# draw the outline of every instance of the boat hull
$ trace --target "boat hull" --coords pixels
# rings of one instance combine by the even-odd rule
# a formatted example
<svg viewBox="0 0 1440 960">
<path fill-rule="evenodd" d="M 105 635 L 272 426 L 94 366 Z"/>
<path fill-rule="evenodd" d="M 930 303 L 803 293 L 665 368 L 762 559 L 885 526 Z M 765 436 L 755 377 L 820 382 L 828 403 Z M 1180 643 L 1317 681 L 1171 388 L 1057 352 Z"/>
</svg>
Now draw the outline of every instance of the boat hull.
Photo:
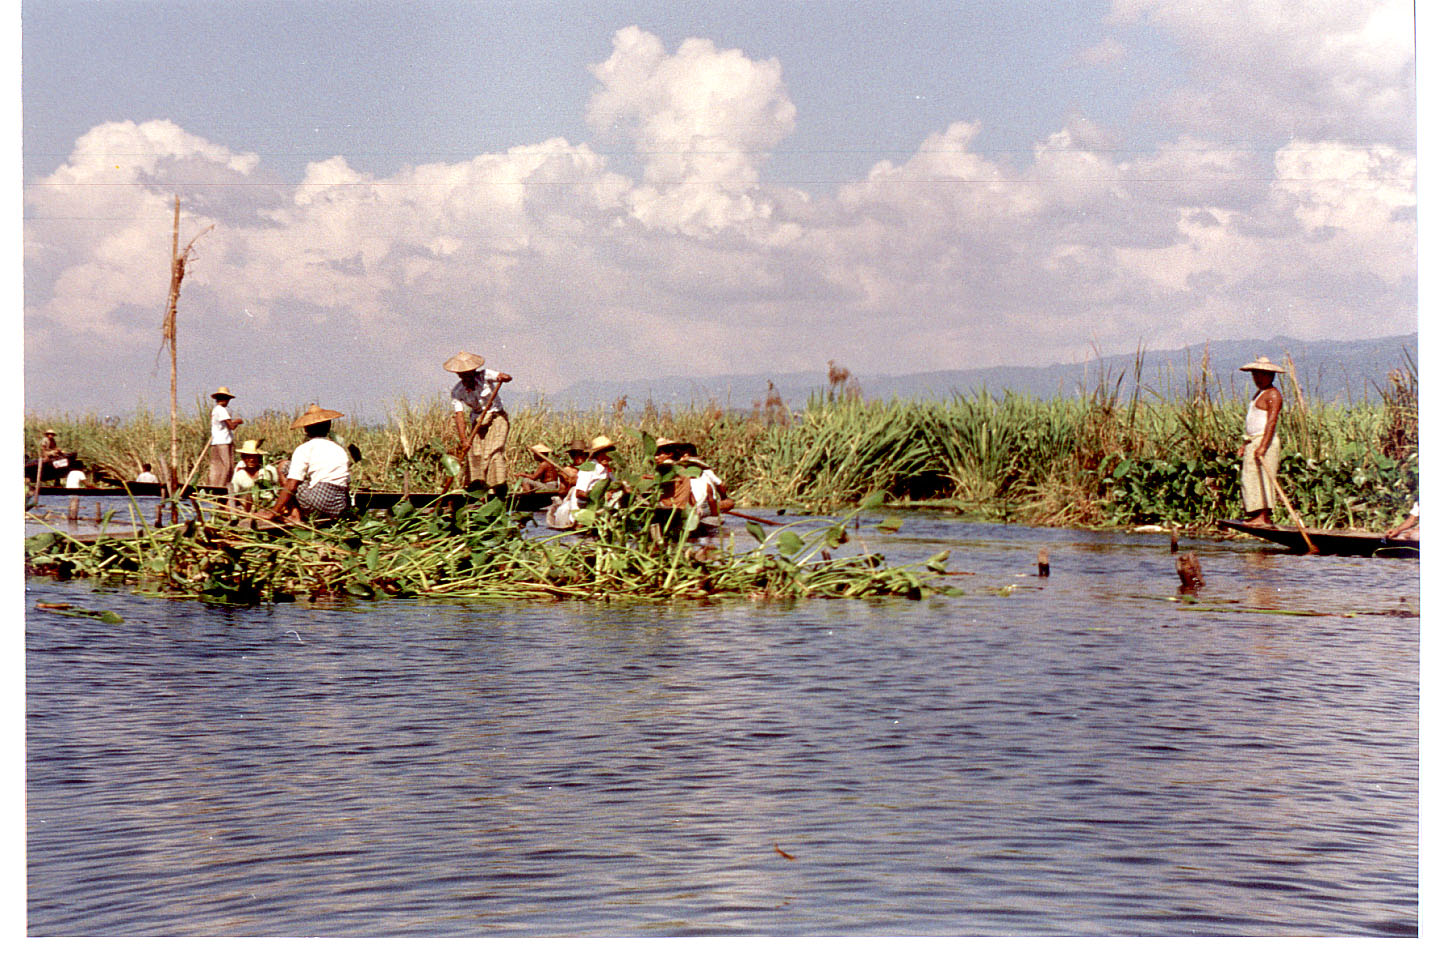
<svg viewBox="0 0 1440 960">
<path fill-rule="evenodd" d="M 1379 534 L 1362 532 L 1307 528 L 1305 532 L 1318 553 L 1324 555 L 1405 558 L 1418 558 L 1420 551 L 1420 540 L 1389 539 Z M 1218 525 L 1223 529 L 1245 533 L 1284 546 L 1297 553 L 1309 553 L 1305 538 L 1296 527 L 1270 527 L 1240 521 L 1220 520 Z"/>
</svg>

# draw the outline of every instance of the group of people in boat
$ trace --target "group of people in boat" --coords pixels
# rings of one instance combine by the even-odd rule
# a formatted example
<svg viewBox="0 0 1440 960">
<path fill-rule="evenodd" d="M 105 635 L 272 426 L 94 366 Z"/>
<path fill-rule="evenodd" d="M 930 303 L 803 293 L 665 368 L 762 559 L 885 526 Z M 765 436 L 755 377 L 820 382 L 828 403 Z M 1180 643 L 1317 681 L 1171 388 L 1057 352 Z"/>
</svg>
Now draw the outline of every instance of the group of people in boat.
<svg viewBox="0 0 1440 960">
<path fill-rule="evenodd" d="M 233 506 L 255 507 L 253 496 L 258 489 L 279 487 L 274 504 L 255 512 L 264 520 L 286 522 L 337 517 L 348 507 L 352 451 L 330 437 L 332 425 L 344 414 L 313 404 L 292 423 L 306 438 L 282 464 L 264 464 L 267 452 L 251 439 L 235 450 L 235 431 L 245 422 L 229 409 L 235 394 L 224 386 L 212 393 L 209 485 L 228 489 Z M 485 366 L 485 357 L 461 350 L 441 365 L 458 378 L 450 393 L 463 485 L 469 490 L 483 490 L 501 498 L 508 495 L 510 478 L 506 455 L 510 421 L 499 393 L 502 385 L 514 379 L 508 373 Z M 528 449 L 537 458 L 534 471 L 518 475 L 521 492 L 551 493 L 546 523 L 557 530 L 575 527 L 577 514 L 588 505 L 602 480 L 613 496 L 623 493 L 622 484 L 614 483 L 614 442 L 602 434 L 585 443 L 571 442 L 565 451 L 569 464 L 556 463 L 550 447 L 537 443 Z M 702 523 L 713 528 L 733 504 L 721 480 L 691 442 L 660 437 L 656 442 L 655 470 L 672 467 L 662 485 L 661 506 L 697 509 Z"/>
</svg>

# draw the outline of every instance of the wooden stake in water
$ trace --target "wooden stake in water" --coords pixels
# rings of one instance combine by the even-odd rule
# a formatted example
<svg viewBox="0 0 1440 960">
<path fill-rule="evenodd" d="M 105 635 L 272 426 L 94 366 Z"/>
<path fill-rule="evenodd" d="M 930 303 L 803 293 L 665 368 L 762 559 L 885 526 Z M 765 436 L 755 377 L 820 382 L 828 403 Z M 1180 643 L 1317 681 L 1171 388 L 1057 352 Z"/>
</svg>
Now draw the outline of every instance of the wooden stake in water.
<svg viewBox="0 0 1440 960">
<path fill-rule="evenodd" d="M 1038 553 L 1037 564 L 1038 576 L 1042 578 L 1048 578 L 1050 573 L 1050 568 L 1048 552 L 1047 548 L 1041 548 Z"/>
</svg>

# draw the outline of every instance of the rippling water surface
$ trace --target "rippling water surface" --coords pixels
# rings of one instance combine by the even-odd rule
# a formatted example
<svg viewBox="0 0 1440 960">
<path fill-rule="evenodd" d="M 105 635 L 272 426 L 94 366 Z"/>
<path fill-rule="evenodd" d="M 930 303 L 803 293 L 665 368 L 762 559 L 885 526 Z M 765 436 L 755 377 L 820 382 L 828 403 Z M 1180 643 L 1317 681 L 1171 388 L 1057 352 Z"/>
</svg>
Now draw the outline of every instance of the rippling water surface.
<svg viewBox="0 0 1440 960">
<path fill-rule="evenodd" d="M 27 581 L 28 922 L 30 935 L 496 935 L 850 934 L 1415 935 L 1417 924 L 1418 620 L 1392 614 L 1419 610 L 1418 562 L 1282 556 L 1254 544 L 1193 542 L 1209 584 L 1181 603 L 1167 539 L 965 524 L 911 516 L 897 537 L 864 536 L 891 560 L 919 559 L 947 546 L 967 596 L 920 601 L 642 606 L 379 603 L 332 607 L 219 608 L 40 580 Z M 126 619 L 118 626 L 34 612 L 36 600 L 113 610 Z M 1033 577 L 1038 546 L 1049 548 L 1052 577 Z"/>
</svg>

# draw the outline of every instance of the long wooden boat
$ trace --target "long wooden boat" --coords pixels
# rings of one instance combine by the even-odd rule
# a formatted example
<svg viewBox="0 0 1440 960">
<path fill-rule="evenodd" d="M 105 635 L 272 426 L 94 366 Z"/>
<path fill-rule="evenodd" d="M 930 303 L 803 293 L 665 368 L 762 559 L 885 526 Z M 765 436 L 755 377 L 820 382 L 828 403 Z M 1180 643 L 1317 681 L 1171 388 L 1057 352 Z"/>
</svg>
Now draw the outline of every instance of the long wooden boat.
<svg viewBox="0 0 1440 960">
<path fill-rule="evenodd" d="M 399 492 L 357 490 L 352 493 L 352 502 L 356 510 L 363 513 L 373 510 L 390 510 L 402 502 L 408 502 L 417 509 L 437 504 L 445 506 L 460 502 L 468 495 L 460 491 L 403 493 Z M 167 495 L 163 484 L 132 483 L 125 487 L 97 487 L 70 489 L 62 486 L 41 486 L 40 495 L 61 498 L 70 496 L 86 498 L 161 497 Z M 540 492 L 513 493 L 509 498 L 511 509 L 517 512 L 531 513 L 545 510 L 550 505 L 553 494 Z M 223 496 L 228 492 L 226 487 L 196 485 L 182 488 L 179 495 L 183 499 L 193 494 L 212 496 Z"/>
<path fill-rule="evenodd" d="M 1380 534 L 1358 531 L 1306 528 L 1306 533 L 1318 552 L 1323 555 L 1406 558 L 1418 558 L 1420 554 L 1420 540 L 1390 539 Z M 1304 537 L 1297 527 L 1265 526 L 1241 521 L 1219 520 L 1219 526 L 1226 529 L 1249 534 L 1284 546 L 1295 552 L 1308 553 Z"/>
</svg>

